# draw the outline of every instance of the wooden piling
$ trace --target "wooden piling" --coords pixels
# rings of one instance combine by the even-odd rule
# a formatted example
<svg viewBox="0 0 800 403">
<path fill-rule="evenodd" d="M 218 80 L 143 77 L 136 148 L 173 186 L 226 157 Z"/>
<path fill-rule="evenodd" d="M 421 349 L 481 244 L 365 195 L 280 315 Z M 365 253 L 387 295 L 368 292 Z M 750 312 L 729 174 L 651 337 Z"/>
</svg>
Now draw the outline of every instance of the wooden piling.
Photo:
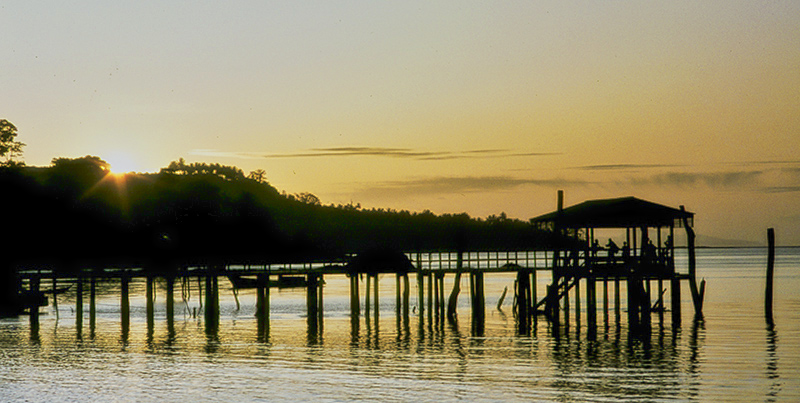
<svg viewBox="0 0 800 403">
<path fill-rule="evenodd" d="M 425 304 L 424 295 L 424 275 L 421 268 L 420 261 L 420 256 L 418 252 L 417 257 L 417 270 L 416 274 L 417 284 L 417 302 L 418 312 L 420 317 L 424 316 L 424 309 Z"/>
<path fill-rule="evenodd" d="M 404 273 L 402 277 L 403 279 L 404 290 L 403 291 L 403 302 L 402 300 L 403 308 L 403 314 L 404 318 L 408 319 L 409 315 L 410 306 L 410 283 L 409 278 L 407 273 Z"/>
<path fill-rule="evenodd" d="M 152 331 L 154 324 L 154 283 L 154 278 L 151 276 L 147 276 L 146 281 L 146 317 L 148 330 Z"/>
<path fill-rule="evenodd" d="M 628 316 L 628 323 L 629 331 L 636 332 L 639 328 L 639 305 L 638 291 L 636 287 L 636 280 L 631 276 L 629 276 L 626 281 L 627 285 L 627 292 L 628 308 L 627 312 Z"/>
<path fill-rule="evenodd" d="M 475 273 L 476 279 L 476 309 L 474 315 L 479 321 L 483 322 L 485 318 L 485 300 L 484 273 L 482 272 Z"/>
<path fill-rule="evenodd" d="M 166 310 L 167 320 L 170 321 L 174 318 L 174 288 L 175 276 L 169 275 L 165 278 L 166 288 Z"/>
<path fill-rule="evenodd" d="M 594 277 L 588 276 L 586 279 L 586 291 L 587 301 L 586 305 L 587 313 L 587 324 L 590 331 L 594 330 L 596 328 L 597 322 L 596 318 L 597 314 L 596 297 L 596 281 Z"/>
<path fill-rule="evenodd" d="M 575 286 L 574 285 L 575 293 L 575 316 L 576 324 L 577 328 L 580 328 L 581 322 L 581 281 L 580 277 L 576 277 Z M 588 284 L 588 278 L 587 281 Z"/>
<path fill-rule="evenodd" d="M 608 281 L 608 277 L 603 277 L 603 307 L 604 323 L 607 327 L 609 323 L 609 302 Z"/>
<path fill-rule="evenodd" d="M 27 307 L 29 310 L 29 318 L 32 331 L 32 335 L 34 330 L 35 330 L 38 335 L 39 321 L 39 305 L 36 303 L 30 303 Z M 34 295 L 38 294 L 40 287 L 40 277 L 32 277 L 29 281 L 29 291 Z"/>
<path fill-rule="evenodd" d="M 775 250 L 775 236 L 773 228 L 768 228 L 767 232 L 768 242 L 768 258 L 766 275 L 765 298 L 765 319 L 769 327 L 774 326 L 773 313 L 773 278 L 774 272 Z"/>
<path fill-rule="evenodd" d="M 83 279 L 79 274 L 76 280 L 76 328 L 79 334 L 81 333 L 83 321 Z"/>
<path fill-rule="evenodd" d="M 688 223 L 688 218 L 683 217 L 683 222 L 687 235 L 688 261 L 688 266 L 690 289 L 692 295 L 693 303 L 695 310 L 695 317 L 698 318 L 702 317 L 702 310 L 704 295 L 704 286 L 702 290 L 698 289 L 696 277 L 695 235 L 694 231 Z M 684 206 L 680 206 L 680 211 L 685 212 Z"/>
<path fill-rule="evenodd" d="M 90 280 L 90 296 L 89 315 L 90 337 L 94 336 L 96 321 L 96 278 L 93 274 Z"/>
<path fill-rule="evenodd" d="M 680 279 L 676 276 L 671 277 L 671 310 L 672 326 L 675 330 L 681 323 L 681 300 Z"/>
<path fill-rule="evenodd" d="M 428 279 L 427 287 L 428 289 L 428 298 L 427 302 L 429 322 L 432 322 L 434 314 L 434 299 L 435 299 L 433 286 L 434 280 L 433 274 L 430 270 L 427 275 Z"/>
<path fill-rule="evenodd" d="M 366 276 L 365 293 L 365 316 L 368 323 L 369 320 L 371 307 L 370 306 L 371 291 L 370 287 L 371 281 L 371 275 L 367 274 Z"/>
<path fill-rule="evenodd" d="M 568 328 L 570 324 L 570 300 L 569 291 L 568 289 L 564 291 L 563 302 L 564 308 L 563 306 L 564 324 Z M 565 280 L 565 287 L 569 287 L 570 278 L 568 276 L 564 276 Z"/>
<path fill-rule="evenodd" d="M 530 281 L 530 277 L 526 270 L 520 269 L 517 273 L 517 293 L 517 310 L 518 330 L 520 334 L 526 335 L 530 333 L 530 320 L 531 314 L 529 310 L 531 305 L 530 301 L 527 300 L 529 295 Z"/>
<path fill-rule="evenodd" d="M 360 316 L 360 305 L 359 288 L 358 273 L 350 273 L 349 281 L 350 279 L 350 296 L 351 318 L 357 318 Z"/>
<path fill-rule="evenodd" d="M 460 250 L 457 254 L 457 264 L 455 276 L 451 293 L 448 299 L 447 310 L 447 316 L 449 320 L 454 320 L 456 315 L 457 305 L 457 301 L 460 290 L 461 277 L 463 268 L 463 258 L 462 253 Z"/>
<path fill-rule="evenodd" d="M 376 327 L 379 321 L 379 313 L 380 309 L 379 304 L 379 284 L 378 273 L 375 273 L 373 281 L 374 303 L 374 315 Z"/>
<path fill-rule="evenodd" d="M 621 315 L 621 292 L 620 281 L 619 277 L 614 277 L 614 298 L 615 316 L 615 320 L 619 326 Z"/>
<path fill-rule="evenodd" d="M 310 273 L 306 275 L 307 283 L 307 317 L 310 324 L 312 321 L 316 322 L 318 315 L 318 291 L 317 276 Z"/>
<path fill-rule="evenodd" d="M 129 290 L 130 278 L 125 275 L 121 276 L 121 297 L 120 304 L 121 320 L 121 324 L 123 339 L 126 339 L 129 330 L 130 318 Z"/>
<path fill-rule="evenodd" d="M 316 274 L 317 288 L 316 290 L 317 294 L 317 319 L 319 324 L 320 330 L 320 334 L 322 333 L 324 322 L 324 287 L 325 283 L 324 279 L 324 275 L 320 274 Z"/>
</svg>

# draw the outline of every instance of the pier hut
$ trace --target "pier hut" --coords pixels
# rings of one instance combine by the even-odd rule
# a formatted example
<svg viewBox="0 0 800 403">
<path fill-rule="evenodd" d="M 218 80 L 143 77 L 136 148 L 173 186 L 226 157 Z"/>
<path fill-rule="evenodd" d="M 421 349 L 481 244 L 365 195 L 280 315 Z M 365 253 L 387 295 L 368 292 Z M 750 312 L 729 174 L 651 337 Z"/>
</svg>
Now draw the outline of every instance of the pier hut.
<svg viewBox="0 0 800 403">
<path fill-rule="evenodd" d="M 548 295 L 537 305 L 545 305 L 545 311 L 552 320 L 559 321 L 563 307 L 564 321 L 569 321 L 569 292 L 575 288 L 575 318 L 580 319 L 580 285 L 583 280 L 586 286 L 586 313 L 590 331 L 595 326 L 597 309 L 596 282 L 603 282 L 604 311 L 608 311 L 608 286 L 611 281 L 615 288 L 616 311 L 619 315 L 620 280 L 627 282 L 628 320 L 632 329 L 649 329 L 651 312 L 655 310 L 664 315 L 663 282 L 669 282 L 671 289 L 671 306 L 673 325 L 680 324 L 680 280 L 689 280 L 697 312 L 702 301 L 702 291 L 697 292 L 694 275 L 694 234 L 692 228 L 694 214 L 682 208 L 677 209 L 633 197 L 591 200 L 563 209 L 563 194 L 559 192 L 559 206 L 556 211 L 533 218 L 531 222 L 545 228 L 553 229 L 554 233 L 566 235 L 575 242 L 557 244 L 551 268 L 553 281 L 548 288 Z M 688 274 L 676 271 L 674 257 L 675 241 L 675 228 L 686 228 L 690 261 Z M 597 231 L 607 234 L 610 230 L 623 238 L 620 246 L 609 237 L 608 243 L 602 243 L 597 237 Z M 658 289 L 654 305 L 651 287 L 653 281 L 657 281 Z"/>
</svg>

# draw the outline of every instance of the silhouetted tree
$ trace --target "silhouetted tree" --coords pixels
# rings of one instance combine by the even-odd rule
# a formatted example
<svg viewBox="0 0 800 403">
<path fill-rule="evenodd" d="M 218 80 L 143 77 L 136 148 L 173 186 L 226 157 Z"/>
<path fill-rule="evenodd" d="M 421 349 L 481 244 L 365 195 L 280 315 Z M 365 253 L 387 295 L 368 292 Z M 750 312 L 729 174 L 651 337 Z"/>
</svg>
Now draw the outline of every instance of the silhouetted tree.
<svg viewBox="0 0 800 403">
<path fill-rule="evenodd" d="M 248 178 L 260 183 L 267 183 L 266 176 L 266 171 L 262 169 L 257 169 L 249 173 Z"/>
<path fill-rule="evenodd" d="M 0 163 L 0 165 L 7 166 L 20 166 L 24 164 L 13 159 L 22 155 L 22 148 L 26 144 L 15 140 L 18 133 L 15 125 L 6 119 L 2 119 L 0 122 L 0 157 L 6 159 Z"/>
</svg>

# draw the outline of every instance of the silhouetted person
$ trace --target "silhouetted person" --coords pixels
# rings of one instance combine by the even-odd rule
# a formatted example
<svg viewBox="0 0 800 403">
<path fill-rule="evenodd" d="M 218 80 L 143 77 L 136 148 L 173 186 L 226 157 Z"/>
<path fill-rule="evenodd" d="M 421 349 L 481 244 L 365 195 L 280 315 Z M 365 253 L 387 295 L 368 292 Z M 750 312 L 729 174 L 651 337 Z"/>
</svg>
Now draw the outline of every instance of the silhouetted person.
<svg viewBox="0 0 800 403">
<path fill-rule="evenodd" d="M 616 253 L 619 251 L 619 247 L 615 244 L 613 240 L 609 238 L 606 247 L 608 250 L 608 262 L 609 264 L 613 262 L 615 258 Z"/>
<path fill-rule="evenodd" d="M 621 247 L 623 261 L 626 262 L 629 260 L 630 256 L 630 248 L 627 242 L 624 242 L 622 248 Z"/>
<path fill-rule="evenodd" d="M 642 259 L 643 263 L 653 263 L 656 257 L 656 248 L 652 241 L 648 241 L 648 243 L 642 247 Z"/>
</svg>

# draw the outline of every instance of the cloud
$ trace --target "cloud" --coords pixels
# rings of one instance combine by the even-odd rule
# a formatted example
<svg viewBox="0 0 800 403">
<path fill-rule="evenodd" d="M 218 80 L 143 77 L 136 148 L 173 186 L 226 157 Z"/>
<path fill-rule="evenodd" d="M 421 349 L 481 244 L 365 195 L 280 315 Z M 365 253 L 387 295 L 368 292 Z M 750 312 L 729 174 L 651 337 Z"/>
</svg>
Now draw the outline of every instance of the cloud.
<svg viewBox="0 0 800 403">
<path fill-rule="evenodd" d="M 441 160 L 487 158 L 533 157 L 557 155 L 560 153 L 518 152 L 506 149 L 484 149 L 460 151 L 423 151 L 406 148 L 364 147 L 351 146 L 347 147 L 314 148 L 306 151 L 290 153 L 231 152 L 206 149 L 197 149 L 190 151 L 190 155 L 224 158 L 255 159 L 300 158 L 368 156 L 376 157 L 405 158 L 419 160 Z"/>
<path fill-rule="evenodd" d="M 624 170 L 653 169 L 651 168 L 666 168 L 679 167 L 683 165 L 661 164 L 606 164 L 604 165 L 591 165 L 575 167 L 573 169 L 588 171 L 601 171 Z"/>
<path fill-rule="evenodd" d="M 358 192 L 362 194 L 390 194 L 394 195 L 399 194 L 429 195 L 434 194 L 452 194 L 473 193 L 508 190 L 527 185 L 554 187 L 552 186 L 586 185 L 591 183 L 579 180 L 551 179 L 538 179 L 516 178 L 508 176 L 466 176 L 464 177 L 435 177 L 396 181 L 389 181 L 366 186 Z"/>
<path fill-rule="evenodd" d="M 766 193 L 787 193 L 800 192 L 800 186 L 774 186 L 772 187 L 767 187 L 763 189 Z"/>
<path fill-rule="evenodd" d="M 698 173 L 678 172 L 670 172 L 657 174 L 642 178 L 631 178 L 630 183 L 634 185 L 653 185 L 662 186 L 691 187 L 699 185 L 705 185 L 714 188 L 723 188 L 748 186 L 757 184 L 763 173 L 762 171 L 731 171 L 727 172 Z"/>
</svg>

